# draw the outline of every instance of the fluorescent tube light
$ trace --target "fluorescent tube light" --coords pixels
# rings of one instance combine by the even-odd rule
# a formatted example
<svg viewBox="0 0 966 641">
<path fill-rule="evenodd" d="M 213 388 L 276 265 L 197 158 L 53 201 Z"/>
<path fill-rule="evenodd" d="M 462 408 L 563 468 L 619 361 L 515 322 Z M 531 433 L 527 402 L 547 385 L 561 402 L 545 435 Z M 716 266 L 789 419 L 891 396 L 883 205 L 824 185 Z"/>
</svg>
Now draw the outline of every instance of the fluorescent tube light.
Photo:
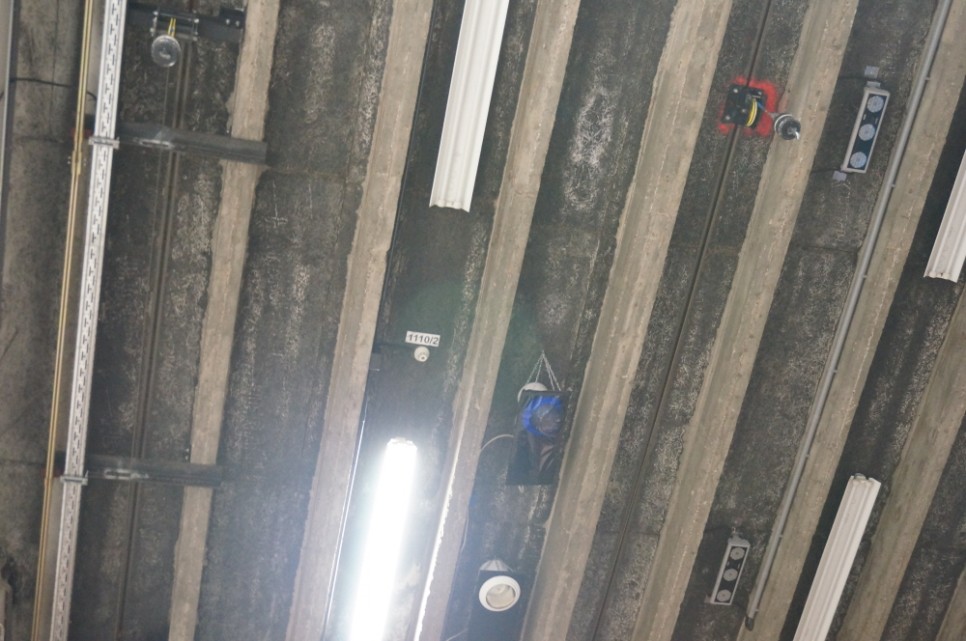
<svg viewBox="0 0 966 641">
<path fill-rule="evenodd" d="M 469 211 L 493 88 L 509 0 L 467 0 L 464 9 L 445 115 L 430 204 Z"/>
<path fill-rule="evenodd" d="M 856 474 L 850 479 L 840 506 L 802 614 L 794 641 L 825 641 L 880 487 L 879 481 Z"/>
<path fill-rule="evenodd" d="M 392 439 L 386 447 L 379 475 L 375 498 L 365 543 L 361 573 L 355 598 L 351 628 L 351 641 L 381 641 L 384 636 L 384 629 L 393 591 L 399 555 L 405 531 L 404 525 L 407 517 L 416 464 L 416 447 L 412 442 L 402 439 Z"/>
<path fill-rule="evenodd" d="M 927 265 L 925 276 L 935 278 L 941 278 L 957 282 L 960 276 L 966 255 L 966 155 L 964 155 L 934 246 Z"/>
</svg>

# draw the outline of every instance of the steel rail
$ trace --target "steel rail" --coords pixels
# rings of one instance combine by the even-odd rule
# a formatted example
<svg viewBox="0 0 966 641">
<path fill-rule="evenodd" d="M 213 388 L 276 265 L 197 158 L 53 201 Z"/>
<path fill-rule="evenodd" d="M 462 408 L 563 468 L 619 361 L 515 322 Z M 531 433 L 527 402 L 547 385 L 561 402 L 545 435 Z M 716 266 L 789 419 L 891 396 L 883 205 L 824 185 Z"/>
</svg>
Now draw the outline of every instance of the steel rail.
<svg viewBox="0 0 966 641">
<path fill-rule="evenodd" d="M 94 132 L 86 228 L 83 249 L 80 296 L 78 306 L 78 324 L 71 390 L 62 504 L 49 641 L 67 641 L 81 497 L 84 481 L 84 465 L 99 302 L 109 195 L 114 151 L 123 39 L 127 0 L 106 0 Z"/>
</svg>

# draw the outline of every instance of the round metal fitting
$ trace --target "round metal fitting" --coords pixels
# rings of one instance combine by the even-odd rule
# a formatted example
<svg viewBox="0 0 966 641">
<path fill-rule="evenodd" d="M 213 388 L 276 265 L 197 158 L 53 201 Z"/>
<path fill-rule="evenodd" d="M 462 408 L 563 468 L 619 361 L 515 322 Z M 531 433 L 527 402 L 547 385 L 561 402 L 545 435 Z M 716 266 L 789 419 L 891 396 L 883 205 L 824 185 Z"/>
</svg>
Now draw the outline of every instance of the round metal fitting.
<svg viewBox="0 0 966 641">
<path fill-rule="evenodd" d="M 774 121 L 774 129 L 775 133 L 785 140 L 798 140 L 801 136 L 801 122 L 791 114 L 784 113 L 777 116 Z"/>
<path fill-rule="evenodd" d="M 151 56 L 154 63 L 160 67 L 165 68 L 170 68 L 177 64 L 180 59 L 182 50 L 179 42 L 175 37 L 168 34 L 160 34 L 152 41 L 151 48 Z"/>
</svg>

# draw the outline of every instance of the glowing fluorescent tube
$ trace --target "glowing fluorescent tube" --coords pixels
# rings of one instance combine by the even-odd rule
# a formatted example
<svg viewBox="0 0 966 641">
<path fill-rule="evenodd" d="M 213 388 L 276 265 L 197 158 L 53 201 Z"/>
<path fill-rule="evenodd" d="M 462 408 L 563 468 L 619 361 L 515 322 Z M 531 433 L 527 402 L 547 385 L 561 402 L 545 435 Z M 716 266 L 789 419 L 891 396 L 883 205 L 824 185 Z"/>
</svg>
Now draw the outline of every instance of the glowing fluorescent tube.
<svg viewBox="0 0 966 641">
<path fill-rule="evenodd" d="M 399 554 L 404 535 L 416 462 L 416 447 L 412 442 L 402 439 L 392 439 L 388 444 L 384 454 L 364 548 L 364 557 L 354 605 L 351 627 L 351 641 L 381 641 L 384 636 L 384 629 L 394 586 Z"/>
<path fill-rule="evenodd" d="M 856 474 L 850 479 L 840 506 L 809 593 L 799 624 L 794 641 L 825 641 L 874 504 L 880 485 L 879 481 Z"/>
<path fill-rule="evenodd" d="M 469 211 L 492 93 L 507 12 L 508 0 L 466 0 L 455 59 L 430 202 L 431 206 L 449 207 Z"/>
<path fill-rule="evenodd" d="M 928 262 L 925 274 L 928 277 L 945 279 L 955 282 L 959 279 L 966 256 L 966 155 L 960 166 L 936 240 Z"/>
</svg>

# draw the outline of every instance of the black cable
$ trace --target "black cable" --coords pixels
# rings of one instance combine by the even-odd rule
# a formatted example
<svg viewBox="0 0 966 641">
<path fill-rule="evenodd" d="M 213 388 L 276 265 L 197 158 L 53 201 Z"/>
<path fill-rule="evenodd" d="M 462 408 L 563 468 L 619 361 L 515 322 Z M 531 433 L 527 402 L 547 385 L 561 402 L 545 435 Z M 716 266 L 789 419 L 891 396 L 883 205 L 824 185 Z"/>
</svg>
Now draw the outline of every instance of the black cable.
<svg viewBox="0 0 966 641">
<path fill-rule="evenodd" d="M 10 85 L 16 82 L 23 82 L 34 83 L 49 86 L 68 89 L 77 89 L 77 85 L 46 80 L 37 78 L 23 77 L 12 77 L 9 81 Z M 89 90 L 85 93 L 96 102 L 98 96 Z M 0 97 L 2 97 L 3 93 L 0 93 Z"/>
<path fill-rule="evenodd" d="M 705 267 L 711 234 L 717 220 L 739 138 L 737 126 L 731 130 L 727 149 L 716 177 L 715 194 L 705 219 L 697 264 L 689 280 L 687 302 L 678 321 L 673 352 L 664 372 L 661 390 L 654 416 L 649 422 L 650 426 L 641 455 L 635 460 L 636 466 L 631 487 L 621 511 L 615 549 L 610 558 L 609 569 L 603 599 L 595 611 L 591 626 L 591 640 L 596 641 L 601 638 L 604 614 L 610 605 L 617 577 L 617 571 L 627 552 L 628 538 L 632 521 L 636 516 L 646 477 L 645 470 L 656 449 L 658 427 L 663 421 L 667 411 L 675 372 L 679 366 L 683 351 L 685 330 L 692 316 L 699 278 Z M 760 56 L 761 48 L 774 0 L 765 0 L 757 31 L 757 39 L 748 65 L 745 86 L 749 87 Z"/>
</svg>

